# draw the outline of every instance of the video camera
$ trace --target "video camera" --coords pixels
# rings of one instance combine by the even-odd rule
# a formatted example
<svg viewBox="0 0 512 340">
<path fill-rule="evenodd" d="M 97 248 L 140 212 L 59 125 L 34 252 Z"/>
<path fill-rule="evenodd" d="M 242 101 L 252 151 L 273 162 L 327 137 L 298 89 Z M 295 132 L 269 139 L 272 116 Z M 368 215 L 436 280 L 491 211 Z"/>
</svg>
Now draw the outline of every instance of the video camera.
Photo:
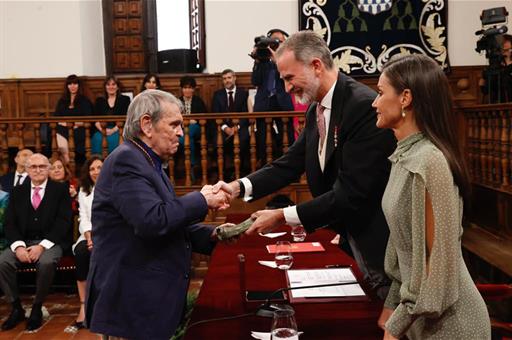
<svg viewBox="0 0 512 340">
<path fill-rule="evenodd" d="M 481 87 L 483 94 L 488 96 L 488 103 L 500 103 L 508 100 L 510 88 L 509 87 L 512 79 L 504 63 L 504 57 L 502 51 L 503 34 L 507 33 L 507 21 L 508 13 L 505 7 L 500 7 L 483 10 L 480 18 L 482 25 L 482 29 L 474 33 L 481 36 L 477 42 L 476 51 L 479 52 L 485 51 L 485 56 L 489 61 L 489 65 L 483 71 L 483 78 L 485 81 L 485 85 Z"/>
<path fill-rule="evenodd" d="M 477 42 L 476 51 L 480 53 L 485 50 L 487 60 L 488 58 L 490 67 L 498 67 L 502 64 L 503 58 L 501 51 L 501 41 L 497 38 L 507 32 L 507 26 L 502 24 L 499 28 L 496 24 L 501 24 L 507 22 L 508 13 L 505 7 L 499 7 L 483 10 L 480 18 L 482 25 L 482 29 L 474 33 L 481 36 Z M 489 28 L 489 24 L 494 26 Z"/>
<path fill-rule="evenodd" d="M 279 39 L 275 39 L 265 36 L 259 36 L 254 38 L 254 44 L 255 50 L 249 55 L 254 59 L 260 61 L 267 61 L 271 58 L 271 53 L 268 48 L 270 48 L 275 51 L 278 47 L 280 43 Z"/>
</svg>

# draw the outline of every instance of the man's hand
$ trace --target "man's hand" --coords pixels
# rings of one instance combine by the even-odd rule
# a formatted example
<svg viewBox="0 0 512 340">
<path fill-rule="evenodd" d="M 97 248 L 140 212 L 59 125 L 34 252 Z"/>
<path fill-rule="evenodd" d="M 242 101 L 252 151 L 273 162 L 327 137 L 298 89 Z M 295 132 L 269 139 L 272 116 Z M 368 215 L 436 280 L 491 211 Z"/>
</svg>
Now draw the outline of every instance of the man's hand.
<svg viewBox="0 0 512 340">
<path fill-rule="evenodd" d="M 233 136 L 234 134 L 234 128 L 232 127 L 225 127 L 224 130 L 223 130 L 225 134 L 229 136 Z"/>
<path fill-rule="evenodd" d="M 279 226 L 285 223 L 285 219 L 283 209 L 277 209 L 273 210 L 261 210 L 254 213 L 250 217 L 255 220 L 251 227 L 246 231 L 246 234 L 251 235 L 257 233 L 262 233 L 264 234 L 270 232 Z"/>
<path fill-rule="evenodd" d="M 220 181 L 216 183 L 213 187 L 213 193 L 216 194 L 221 190 L 229 194 L 230 196 L 230 201 L 231 201 L 239 196 L 240 190 L 240 183 L 236 180 L 229 183 L 225 183 L 224 181 Z"/>
<path fill-rule="evenodd" d="M 223 190 L 217 188 L 216 192 L 214 192 L 214 187 L 210 185 L 205 185 L 200 191 L 205 198 L 207 202 L 208 208 L 216 210 L 223 210 L 228 209 L 230 205 L 231 195 L 227 192 Z"/>
<path fill-rule="evenodd" d="M 233 244 L 235 243 L 240 239 L 242 235 L 240 234 L 237 235 L 223 240 L 221 242 L 228 244 Z M 236 226 L 235 224 L 231 223 L 225 223 L 221 225 L 218 227 L 227 228 L 232 228 Z M 217 228 L 215 228 L 211 235 L 211 238 L 215 240 L 218 240 L 217 232 Z"/>
<path fill-rule="evenodd" d="M 27 250 L 31 262 L 37 262 L 41 255 L 44 251 L 45 249 L 43 246 L 39 245 L 35 245 L 28 247 Z"/>
<path fill-rule="evenodd" d="M 91 231 L 86 231 L 84 234 L 85 240 L 86 238 L 87 249 L 90 251 L 92 251 L 93 245 L 91 233 Z"/>
<path fill-rule="evenodd" d="M 16 257 L 20 262 L 25 263 L 31 263 L 31 260 L 28 253 L 26 248 L 22 246 L 20 246 L 15 249 L 15 253 Z"/>
</svg>

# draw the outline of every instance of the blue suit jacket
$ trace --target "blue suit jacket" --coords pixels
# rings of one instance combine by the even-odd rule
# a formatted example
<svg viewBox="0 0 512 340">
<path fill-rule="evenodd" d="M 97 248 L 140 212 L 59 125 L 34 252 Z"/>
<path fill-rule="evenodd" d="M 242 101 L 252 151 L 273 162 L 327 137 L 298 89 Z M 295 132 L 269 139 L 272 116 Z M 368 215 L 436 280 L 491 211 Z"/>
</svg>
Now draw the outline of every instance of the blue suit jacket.
<svg viewBox="0 0 512 340">
<path fill-rule="evenodd" d="M 92 222 L 93 248 L 89 272 L 86 307 L 86 322 L 93 332 L 134 339 L 170 339 L 182 317 L 189 281 L 192 251 L 210 253 L 215 244 L 209 239 L 214 227 L 193 225 L 207 215 L 207 204 L 202 194 L 193 192 L 178 198 L 167 177 L 156 171 L 142 151 L 130 142 L 124 142 L 104 162 L 100 176 L 95 186 L 95 194 L 92 209 Z"/>
</svg>

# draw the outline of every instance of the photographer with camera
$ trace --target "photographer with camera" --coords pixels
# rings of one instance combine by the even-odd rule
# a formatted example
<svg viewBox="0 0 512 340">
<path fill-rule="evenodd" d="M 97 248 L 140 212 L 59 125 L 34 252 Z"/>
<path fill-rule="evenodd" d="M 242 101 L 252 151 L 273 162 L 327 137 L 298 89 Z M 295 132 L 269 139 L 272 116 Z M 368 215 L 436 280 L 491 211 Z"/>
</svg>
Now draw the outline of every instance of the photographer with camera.
<svg viewBox="0 0 512 340">
<path fill-rule="evenodd" d="M 256 37 L 254 47 L 250 56 L 254 59 L 254 63 L 252 75 L 252 84 L 257 86 L 257 90 L 254 101 L 254 112 L 287 111 L 293 111 L 293 104 L 290 96 L 285 90 L 283 81 L 280 77 L 277 67 L 273 59 L 274 52 L 277 48 L 289 35 L 284 31 L 279 29 L 272 29 L 264 36 Z M 264 119 L 257 119 L 257 130 L 256 134 L 257 148 L 257 157 L 262 166 L 266 163 L 266 127 Z M 272 147 L 274 159 L 278 157 L 282 154 L 282 139 L 283 124 L 281 119 L 274 119 L 272 133 Z M 289 136 L 289 143 L 293 143 L 293 123 L 290 119 L 291 124 L 288 128 Z"/>
<path fill-rule="evenodd" d="M 491 103 L 500 103 L 512 101 L 512 69 L 511 46 L 512 36 L 505 34 L 508 31 L 506 26 L 508 13 L 505 7 L 500 7 L 483 10 L 480 18 L 482 25 L 482 29 L 474 33 L 481 36 L 477 42 L 476 51 L 480 53 L 483 51 L 490 64 L 483 70 L 483 77 L 480 83 L 482 93 L 488 97 L 484 102 Z"/>
</svg>

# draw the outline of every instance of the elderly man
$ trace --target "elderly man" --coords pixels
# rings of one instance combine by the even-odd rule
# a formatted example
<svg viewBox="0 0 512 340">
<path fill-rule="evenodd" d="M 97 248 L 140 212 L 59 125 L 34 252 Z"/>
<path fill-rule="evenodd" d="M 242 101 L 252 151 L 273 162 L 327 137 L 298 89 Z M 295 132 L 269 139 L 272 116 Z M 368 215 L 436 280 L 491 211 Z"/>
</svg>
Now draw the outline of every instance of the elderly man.
<svg viewBox="0 0 512 340">
<path fill-rule="evenodd" d="M 29 178 L 24 184 L 13 188 L 6 215 L 5 230 L 10 247 L 0 255 L 0 287 L 4 292 L 8 300 L 12 305 L 12 311 L 9 317 L 2 325 L 2 330 L 12 329 L 26 317 L 19 299 L 16 278 L 16 268 L 23 263 L 34 263 L 37 271 L 36 288 L 36 293 L 30 316 L 27 322 L 27 330 L 36 330 L 42 325 L 42 304 L 49 291 L 57 264 L 62 255 L 62 250 L 71 245 L 71 232 L 70 227 L 72 219 L 71 201 L 66 184 L 54 182 L 48 179 L 50 165 L 48 160 L 44 155 L 36 153 L 29 157 L 26 164 Z"/>
<path fill-rule="evenodd" d="M 310 201 L 283 209 L 258 211 L 253 216 L 256 220 L 247 233 L 267 232 L 282 224 L 295 225 L 301 224 L 310 232 L 325 226 L 330 226 L 339 231 L 346 230 L 350 247 L 359 266 L 369 283 L 381 298 L 386 298 L 389 282 L 384 272 L 384 256 L 389 232 L 381 207 L 381 199 L 389 176 L 390 164 L 387 158 L 394 150 L 396 144 L 392 132 L 376 128 L 376 113 L 371 105 L 376 95 L 371 89 L 338 72 L 326 44 L 321 37 L 310 31 L 303 31 L 295 34 L 285 41 L 276 52 L 275 59 L 287 91 L 296 95 L 304 102 L 317 101 L 308 108 L 305 129 L 285 155 L 245 178 L 230 183 L 234 196 L 241 196 L 247 199 L 257 199 L 274 192 L 297 180 L 305 171 L 310 191 L 314 198 Z"/>
<path fill-rule="evenodd" d="M 182 103 L 171 94 L 157 90 L 147 90 L 135 97 L 128 110 L 124 133 L 125 142 L 112 152 L 105 161 L 95 187 L 95 195 L 92 210 L 92 233 L 94 246 L 89 271 L 86 307 L 86 321 L 91 331 L 108 336 L 139 339 L 170 339 L 182 318 L 189 281 L 192 250 L 207 254 L 214 248 L 214 227 L 195 224 L 204 219 L 209 208 L 222 210 L 228 206 L 229 196 L 222 190 L 212 190 L 213 186 L 205 186 L 199 191 L 177 197 L 169 180 L 162 170 L 162 166 L 178 149 L 179 139 L 183 134 Z"/>
<path fill-rule="evenodd" d="M 14 160 L 16 165 L 16 170 L 5 175 L 0 178 L 1 189 L 6 192 L 10 193 L 13 187 L 23 184 L 24 181 L 28 175 L 25 167 L 27 160 L 33 153 L 30 149 L 22 149 L 18 151 L 18 152 Z"/>
</svg>

